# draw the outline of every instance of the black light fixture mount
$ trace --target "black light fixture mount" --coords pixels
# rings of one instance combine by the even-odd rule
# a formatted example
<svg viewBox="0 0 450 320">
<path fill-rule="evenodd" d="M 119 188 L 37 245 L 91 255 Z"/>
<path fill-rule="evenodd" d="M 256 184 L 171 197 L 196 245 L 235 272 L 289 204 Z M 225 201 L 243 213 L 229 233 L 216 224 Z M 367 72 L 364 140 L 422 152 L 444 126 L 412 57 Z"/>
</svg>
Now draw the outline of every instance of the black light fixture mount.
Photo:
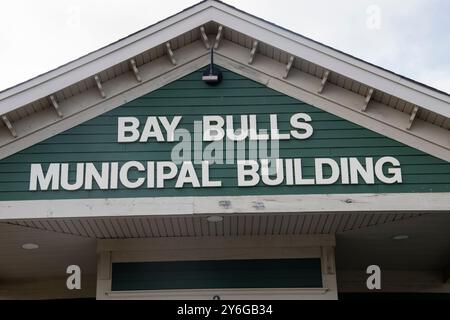
<svg viewBox="0 0 450 320">
<path fill-rule="evenodd" d="M 203 81 L 210 85 L 215 85 L 221 82 L 222 78 L 222 73 L 219 68 L 214 65 L 214 51 L 213 47 L 211 47 L 210 56 L 210 64 L 207 68 L 203 73 L 202 78 Z"/>
</svg>

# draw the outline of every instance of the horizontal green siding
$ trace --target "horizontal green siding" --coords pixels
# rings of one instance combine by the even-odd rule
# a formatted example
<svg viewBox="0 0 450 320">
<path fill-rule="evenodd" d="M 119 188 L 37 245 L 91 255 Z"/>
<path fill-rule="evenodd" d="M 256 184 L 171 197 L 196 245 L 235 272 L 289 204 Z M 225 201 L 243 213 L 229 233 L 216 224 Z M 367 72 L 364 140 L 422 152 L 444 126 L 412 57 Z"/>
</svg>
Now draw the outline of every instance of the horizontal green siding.
<svg viewBox="0 0 450 320">
<path fill-rule="evenodd" d="M 255 82 L 228 71 L 224 71 L 224 79 L 220 85 L 212 87 L 200 81 L 202 72 L 198 71 L 144 96 L 15 154 L 0 161 L 0 200 L 92 198 L 180 196 L 260 195 L 265 194 L 395 193 L 402 192 L 450 192 L 450 164 L 422 152 L 275 91 Z M 201 120 L 203 115 L 235 115 L 235 126 L 239 123 L 239 114 L 256 114 L 259 128 L 269 128 L 269 114 L 277 113 L 280 132 L 287 132 L 291 129 L 289 123 L 290 115 L 303 111 L 311 116 L 314 134 L 306 140 L 280 141 L 280 158 L 302 158 L 303 172 L 306 178 L 314 178 L 314 158 L 323 157 L 337 159 L 341 157 L 356 157 L 362 161 L 365 157 L 374 157 L 375 161 L 383 156 L 394 156 L 401 162 L 403 183 L 388 185 L 376 180 L 375 184 L 343 185 L 338 182 L 332 185 L 286 186 L 267 187 L 261 183 L 254 187 L 237 187 L 236 166 L 228 164 L 212 164 L 210 171 L 211 179 L 221 179 L 223 188 L 193 188 L 187 185 L 182 189 L 174 189 L 175 181 L 168 181 L 165 189 L 127 189 L 119 185 L 118 190 L 64 191 L 28 191 L 30 168 L 31 163 L 42 163 L 45 169 L 50 162 L 93 162 L 97 165 L 102 162 L 151 161 L 171 160 L 171 150 L 178 142 L 160 143 L 151 140 L 147 143 L 117 143 L 117 116 L 134 116 L 140 118 L 142 127 L 147 116 L 166 116 L 183 115 L 179 127 L 194 132 L 194 121 Z M 72 166 L 69 177 L 75 178 L 74 166 Z M 130 172 L 130 178 L 138 177 L 135 172 Z M 201 142 L 201 136 L 192 139 Z"/>
<path fill-rule="evenodd" d="M 167 262 L 112 263 L 112 291 L 140 290 L 185 289 L 239 288 L 317 288 L 322 287 L 322 280 L 320 259 L 316 258 L 308 259 L 273 259 L 239 260 L 197 261 Z"/>
</svg>

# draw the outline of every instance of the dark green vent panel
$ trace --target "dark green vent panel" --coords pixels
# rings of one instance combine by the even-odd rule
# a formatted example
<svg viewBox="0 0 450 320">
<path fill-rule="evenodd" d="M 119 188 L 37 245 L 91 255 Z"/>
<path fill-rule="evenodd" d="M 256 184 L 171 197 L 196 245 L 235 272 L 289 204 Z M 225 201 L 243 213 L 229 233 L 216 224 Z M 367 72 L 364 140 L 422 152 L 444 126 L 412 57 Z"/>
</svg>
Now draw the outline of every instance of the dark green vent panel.
<svg viewBox="0 0 450 320">
<path fill-rule="evenodd" d="M 112 263 L 112 291 L 143 290 L 184 289 L 236 288 L 317 288 L 322 287 L 321 267 L 319 258 L 310 258 L 308 259 L 272 259 L 238 260 L 196 261 L 116 263 Z"/>
</svg>

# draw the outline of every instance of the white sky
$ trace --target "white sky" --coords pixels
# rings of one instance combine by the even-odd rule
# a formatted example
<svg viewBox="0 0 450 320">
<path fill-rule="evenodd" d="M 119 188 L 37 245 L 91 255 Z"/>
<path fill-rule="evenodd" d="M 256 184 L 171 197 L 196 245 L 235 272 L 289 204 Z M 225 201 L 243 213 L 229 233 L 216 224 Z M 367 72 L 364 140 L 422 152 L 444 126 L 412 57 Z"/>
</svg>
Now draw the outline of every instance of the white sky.
<svg viewBox="0 0 450 320">
<path fill-rule="evenodd" d="M 450 93 L 450 0 L 338 0 L 224 0 L 229 4 L 262 18 L 362 59 Z M 0 91 L 50 70 L 128 35 L 197 3 L 197 0 L 173 0 L 169 1 L 121 0 L 16 0 L 2 2 L 0 9 Z"/>
</svg>

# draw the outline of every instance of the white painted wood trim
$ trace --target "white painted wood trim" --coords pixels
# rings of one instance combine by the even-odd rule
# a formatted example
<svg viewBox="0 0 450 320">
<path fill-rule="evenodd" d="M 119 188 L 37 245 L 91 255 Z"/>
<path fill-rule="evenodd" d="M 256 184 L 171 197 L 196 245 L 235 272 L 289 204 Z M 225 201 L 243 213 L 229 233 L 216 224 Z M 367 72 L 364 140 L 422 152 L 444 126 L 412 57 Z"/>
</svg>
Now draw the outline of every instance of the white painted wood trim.
<svg viewBox="0 0 450 320">
<path fill-rule="evenodd" d="M 162 248 L 169 250 L 209 249 L 228 248 L 277 248 L 281 247 L 286 248 L 323 247 L 329 248 L 335 246 L 335 239 L 334 235 L 325 234 L 323 235 L 285 235 L 255 236 L 226 236 L 192 237 L 173 237 L 142 239 L 106 239 L 97 241 L 97 252 L 133 251 L 158 250 Z M 320 249 L 316 255 L 318 258 L 321 254 Z"/>
<path fill-rule="evenodd" d="M 450 206 L 450 193 L 401 193 L 383 194 L 371 193 L 369 194 L 333 194 L 299 195 L 230 196 L 216 197 L 205 196 L 195 197 L 173 197 L 129 198 L 85 199 L 4 201 L 0 201 L 0 220 L 38 218 L 94 217 L 119 216 L 177 215 L 253 213 L 291 213 L 362 212 L 366 211 L 375 212 L 427 212 L 436 211 L 449 212 Z M 220 204 L 225 200 L 230 202 L 230 206 L 224 207 Z"/>
<path fill-rule="evenodd" d="M 172 290 L 154 290 L 132 291 L 109 291 L 104 294 L 110 299 L 128 300 L 126 299 L 141 300 L 212 300 L 214 296 L 219 296 L 221 300 L 333 300 L 337 299 L 337 294 L 329 291 L 328 288 L 265 288 L 261 289 L 194 289 Z"/>
<path fill-rule="evenodd" d="M 316 247 L 292 248 L 279 247 L 277 248 L 213 248 L 204 248 L 184 250 L 164 250 L 128 251 L 116 251 L 112 253 L 112 262 L 138 262 L 161 261 L 199 261 L 255 259 L 286 259 L 309 258 L 320 258 L 320 249 Z"/>
</svg>

